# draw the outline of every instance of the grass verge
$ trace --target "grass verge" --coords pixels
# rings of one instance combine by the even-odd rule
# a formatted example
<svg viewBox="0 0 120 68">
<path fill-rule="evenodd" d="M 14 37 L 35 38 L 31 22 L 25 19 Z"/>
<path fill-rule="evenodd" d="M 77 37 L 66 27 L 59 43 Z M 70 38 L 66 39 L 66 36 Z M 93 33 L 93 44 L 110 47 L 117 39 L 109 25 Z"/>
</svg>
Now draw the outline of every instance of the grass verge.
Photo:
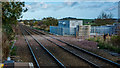
<svg viewBox="0 0 120 68">
<path fill-rule="evenodd" d="M 99 49 L 105 49 L 115 52 L 120 53 L 120 48 L 114 45 L 109 41 L 105 41 L 102 39 L 100 38 L 102 37 L 99 37 L 95 38 L 86 39 L 89 41 L 93 41 L 98 42 L 98 45 Z"/>
<path fill-rule="evenodd" d="M 11 56 L 15 56 L 16 54 L 16 46 L 14 46 L 11 51 L 10 54 Z"/>
<path fill-rule="evenodd" d="M 15 45 L 12 49 L 13 44 L 14 46 L 14 41 L 12 41 L 10 46 L 9 49 L 11 50 L 10 53 L 11 56 L 15 56 L 16 54 L 16 47 Z"/>
</svg>

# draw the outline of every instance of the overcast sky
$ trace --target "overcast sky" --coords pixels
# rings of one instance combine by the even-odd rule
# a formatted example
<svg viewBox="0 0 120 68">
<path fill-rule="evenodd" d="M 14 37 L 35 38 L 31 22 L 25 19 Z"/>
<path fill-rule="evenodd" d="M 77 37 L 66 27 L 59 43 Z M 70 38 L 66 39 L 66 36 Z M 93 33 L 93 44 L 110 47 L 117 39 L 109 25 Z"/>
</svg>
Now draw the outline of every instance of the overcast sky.
<svg viewBox="0 0 120 68">
<path fill-rule="evenodd" d="M 25 7 L 28 8 L 28 11 L 24 13 L 23 14 L 23 18 L 21 19 L 41 19 L 45 17 L 53 17 L 58 19 L 66 17 L 73 17 L 87 19 L 93 19 L 95 18 L 103 11 L 107 13 L 111 13 L 110 12 L 112 13 L 114 18 L 117 18 L 118 16 L 118 2 L 114 0 L 115 1 L 110 0 L 112 1 L 102 1 L 104 2 L 95 1 L 97 2 L 93 1 L 95 2 L 91 1 L 92 2 L 84 1 L 64 1 L 66 2 L 62 1 L 55 2 L 53 1 L 48 1 L 42 2 L 38 1 L 34 2 L 25 2 Z"/>
</svg>

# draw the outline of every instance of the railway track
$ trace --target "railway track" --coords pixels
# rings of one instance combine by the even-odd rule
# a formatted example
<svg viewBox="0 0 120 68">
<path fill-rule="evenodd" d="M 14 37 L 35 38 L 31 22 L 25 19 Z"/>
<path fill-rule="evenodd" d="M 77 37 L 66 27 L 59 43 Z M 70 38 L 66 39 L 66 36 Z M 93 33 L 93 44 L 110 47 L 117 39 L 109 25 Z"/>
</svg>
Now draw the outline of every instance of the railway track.
<svg viewBox="0 0 120 68">
<path fill-rule="evenodd" d="M 35 60 L 37 67 L 37 68 L 40 68 L 40 67 L 45 67 L 45 64 L 46 66 L 50 66 L 48 64 L 51 64 L 51 62 L 53 62 L 53 61 L 55 62 L 54 65 L 55 65 L 56 62 L 57 66 L 53 66 L 53 67 L 58 67 L 59 68 L 59 67 L 65 68 L 65 66 L 54 55 L 52 55 L 52 53 L 49 52 L 39 41 L 33 37 L 32 35 L 30 35 L 31 36 L 31 39 L 34 39 L 35 40 L 33 44 L 36 42 L 37 44 L 39 44 L 39 47 L 41 47 L 41 49 L 38 49 L 38 47 L 33 47 L 33 46 L 31 47 L 30 42 L 28 42 L 27 37 L 25 36 L 25 31 L 27 36 L 27 33 L 29 34 L 27 31 L 23 29 L 23 27 L 22 27 L 22 30 L 24 30 L 24 33 L 23 34 L 27 43 L 28 43 L 28 46 L 29 46 L 31 53 L 34 58 L 34 60 Z M 47 55 L 43 55 L 42 53 L 43 53 L 43 51 L 39 51 L 39 50 L 44 50 L 44 54 L 47 54 Z M 41 66 L 41 63 L 45 63 L 44 66 L 43 65 Z M 41 55 L 42 56 L 42 58 L 40 56 L 37 55 Z M 43 60 L 41 61 L 40 58 Z M 50 60 L 52 58 L 52 61 Z M 37 50 L 35 50 L 37 48 Z M 36 54 L 37 52 L 38 54 Z M 39 53 L 39 52 L 41 52 Z M 49 59 L 48 58 L 49 57 Z M 48 62 L 50 62 L 48 63 Z M 34 45 L 35 46 L 35 45 Z M 47 57 L 47 58 L 46 58 Z M 46 60 L 46 61 L 45 60 Z M 48 60 L 49 60 L 49 61 Z M 51 61 L 51 62 L 50 61 Z M 51 66 L 52 67 L 52 66 Z"/>
<path fill-rule="evenodd" d="M 43 37 L 49 41 L 55 44 L 61 48 L 65 50 L 74 55 L 75 55 L 80 58 L 84 60 L 95 67 L 118 67 L 119 68 L 120 66 L 120 64 L 116 63 L 112 61 L 102 57 L 90 52 L 76 46 L 63 41 L 55 38 L 51 36 L 46 36 L 48 37 L 44 36 L 41 36 Z M 32 30 L 34 33 L 39 34 L 44 34 L 42 33 L 41 33 L 36 30 L 34 30 L 36 31 Z M 65 46 L 61 46 L 61 44 L 65 44 Z"/>
<path fill-rule="evenodd" d="M 43 44 L 45 45 L 46 45 L 48 46 L 44 46 L 51 52 L 53 53 L 51 54 L 53 54 L 67 67 L 85 67 L 90 68 L 97 67 L 92 65 L 91 65 L 82 60 L 75 56 L 62 49 L 57 46 L 55 46 L 57 45 L 52 43 L 46 39 L 42 37 L 37 36 L 39 37 L 36 36 L 37 39 L 42 39 L 38 41 L 44 42 Z M 34 33 L 28 30 L 31 34 L 36 35 Z M 44 44 L 44 43 L 48 43 L 46 44 Z M 44 40 L 45 41 L 43 41 L 43 40 Z M 51 47 L 50 48 L 50 46 L 51 46 Z"/>
<path fill-rule="evenodd" d="M 28 40 L 25 35 L 21 28 L 20 29 L 23 35 L 28 46 L 32 55 L 37 67 L 38 68 L 40 68 L 39 64 L 33 51 L 31 47 L 29 42 L 28 41 Z"/>
</svg>

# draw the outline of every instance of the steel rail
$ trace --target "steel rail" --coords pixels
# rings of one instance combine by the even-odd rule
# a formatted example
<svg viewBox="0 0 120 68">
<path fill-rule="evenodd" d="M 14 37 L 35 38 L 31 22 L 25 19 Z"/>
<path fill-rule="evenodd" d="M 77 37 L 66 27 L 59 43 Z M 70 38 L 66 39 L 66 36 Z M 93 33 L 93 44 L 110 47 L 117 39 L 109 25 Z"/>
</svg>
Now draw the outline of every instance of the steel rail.
<svg viewBox="0 0 120 68">
<path fill-rule="evenodd" d="M 82 51 L 96 57 L 110 63 L 116 65 L 114 66 L 120 67 L 120 64 L 119 64 L 115 62 L 110 60 L 98 55 L 88 51 L 77 46 L 73 45 L 69 43 L 56 38 L 52 37 L 50 38 L 53 38 L 68 45 L 72 47 Z"/>
<path fill-rule="evenodd" d="M 78 55 L 75 53 L 71 51 L 66 48 L 65 48 L 62 46 L 61 46 L 54 42 L 42 36 L 44 38 L 58 46 L 68 52 L 81 59 L 85 61 L 91 65 L 97 68 L 99 68 L 99 66 L 86 59 L 82 57 L 79 55 Z M 37 32 L 33 31 L 34 32 L 38 34 Z"/>
<path fill-rule="evenodd" d="M 120 64 L 116 63 L 117 62 L 112 61 L 101 56 L 98 55 L 81 48 L 77 46 L 76 46 L 69 43 L 56 38 L 49 35 L 48 36 L 61 42 L 67 44 L 67 45 L 84 52 L 88 54 L 97 57 L 98 58 L 105 61 L 106 62 L 110 63 L 118 67 L 120 67 Z M 41 33 L 36 30 L 36 31 L 33 32 L 36 32 L 38 34 L 38 33 Z M 37 31 L 37 32 L 36 31 Z"/>
<path fill-rule="evenodd" d="M 32 33 L 29 33 L 25 28 L 24 30 L 37 42 L 46 52 L 54 58 L 55 61 L 56 59 L 57 63 L 59 63 L 60 66 L 64 68 L 67 68 L 64 66 L 65 65 L 61 63 L 53 54 L 49 52 L 49 50 L 44 47 L 35 37 L 30 34 Z"/>
<path fill-rule="evenodd" d="M 39 64 L 37 60 L 33 51 L 25 35 L 21 28 L 21 27 L 20 25 L 20 29 L 24 37 L 25 41 L 26 41 L 31 53 L 37 66 L 37 68 L 40 68 Z"/>
<path fill-rule="evenodd" d="M 97 68 L 99 68 L 99 66 L 92 62 L 86 59 L 75 53 L 62 46 L 61 46 L 58 44 L 46 38 L 47 40 L 53 43 L 63 49 L 70 53 L 83 60 L 87 62 L 93 66 Z M 45 38 L 45 37 L 44 36 L 44 38 Z"/>
</svg>

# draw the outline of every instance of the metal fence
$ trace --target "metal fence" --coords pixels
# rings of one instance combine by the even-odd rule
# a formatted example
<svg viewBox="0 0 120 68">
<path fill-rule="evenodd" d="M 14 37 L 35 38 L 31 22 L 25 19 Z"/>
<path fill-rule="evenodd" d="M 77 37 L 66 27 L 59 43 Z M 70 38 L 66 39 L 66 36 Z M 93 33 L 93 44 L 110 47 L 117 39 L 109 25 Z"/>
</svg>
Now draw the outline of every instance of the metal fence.
<svg viewBox="0 0 120 68">
<path fill-rule="evenodd" d="M 50 33 L 61 35 L 63 35 L 63 31 L 62 28 L 55 26 L 50 26 Z"/>
<path fill-rule="evenodd" d="M 87 30 L 84 28 L 83 27 L 81 31 L 76 31 L 77 28 L 66 28 L 55 26 L 50 26 L 50 31 L 52 34 L 65 35 L 76 35 L 76 32 L 82 33 L 78 35 L 84 35 L 82 34 L 86 35 L 84 34 L 88 35 L 87 32 L 88 34 L 88 30 Z M 109 34 L 109 35 L 116 34 L 116 26 L 114 23 L 113 25 L 101 26 L 91 26 L 89 32 L 90 30 L 90 35 L 95 35 L 97 32 L 98 35 Z"/>
<path fill-rule="evenodd" d="M 114 34 L 115 34 L 115 30 L 114 26 L 92 26 L 91 28 L 91 32 L 89 33 L 93 34 L 96 33 L 100 35 L 107 34 L 111 34 L 109 35 Z"/>
<path fill-rule="evenodd" d="M 63 35 L 74 35 L 75 33 L 75 28 L 65 28 L 54 26 L 50 26 L 50 33 L 54 34 Z"/>
</svg>

